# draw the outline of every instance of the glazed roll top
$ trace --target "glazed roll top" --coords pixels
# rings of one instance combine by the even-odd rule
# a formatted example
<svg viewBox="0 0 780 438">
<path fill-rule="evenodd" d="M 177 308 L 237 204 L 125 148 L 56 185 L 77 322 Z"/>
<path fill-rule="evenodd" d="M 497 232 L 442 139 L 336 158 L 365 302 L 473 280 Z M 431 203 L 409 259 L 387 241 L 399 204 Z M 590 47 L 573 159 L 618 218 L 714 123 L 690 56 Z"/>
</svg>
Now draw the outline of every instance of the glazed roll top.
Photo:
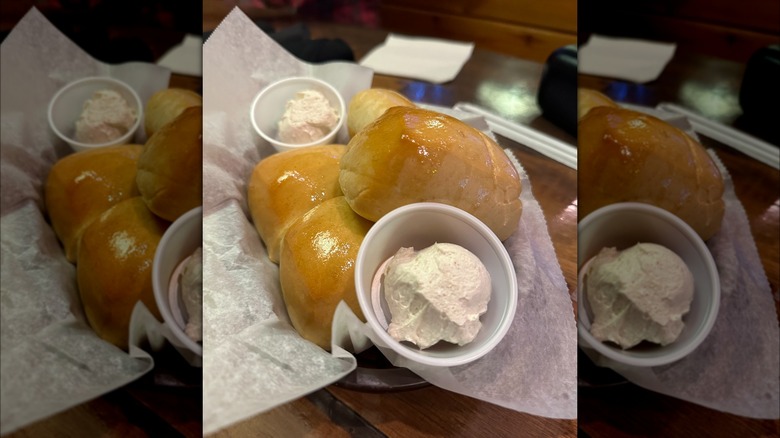
<svg viewBox="0 0 780 438">
<path fill-rule="evenodd" d="M 343 299 L 361 320 L 365 320 L 357 299 L 354 277 L 355 262 L 359 248 L 372 223 L 359 216 L 352 211 L 343 196 L 327 200 L 310 210 L 291 225 L 285 235 L 281 246 L 280 265 L 280 280 L 285 304 L 292 323 L 301 336 L 327 350 L 331 350 L 331 325 L 336 307 Z"/>
<path fill-rule="evenodd" d="M 106 210 L 122 201 L 139 195 L 136 184 L 137 161 L 143 149 L 141 145 L 123 145 L 101 148 L 70 154 L 53 165 L 45 183 L 45 205 L 53 229 L 63 245 L 67 259 L 74 263 L 78 257 L 78 244 L 84 229 Z"/>
<path fill-rule="evenodd" d="M 185 109 L 196 106 L 202 106 L 202 97 L 198 94 L 190 90 L 174 88 L 168 88 L 156 92 L 147 102 L 144 113 L 144 121 L 145 131 L 148 138 L 158 131 L 164 126 L 178 117 Z"/>
<path fill-rule="evenodd" d="M 381 116 L 390 108 L 398 106 L 411 107 L 416 107 L 416 105 L 399 93 L 391 90 L 378 88 L 370 88 L 357 93 L 350 101 L 348 109 L 347 125 L 350 137 L 352 137 L 365 127 L 373 122 Z"/>
<path fill-rule="evenodd" d="M 601 106 L 618 107 L 618 105 L 611 99 L 607 96 L 593 89 L 582 88 L 578 88 L 577 100 L 578 108 L 578 120 L 582 119 L 592 108 Z"/>
<path fill-rule="evenodd" d="M 338 180 L 340 160 L 346 150 L 345 145 L 314 146 L 292 150 L 272 155 L 262 160 L 255 166 L 248 184 L 248 205 L 253 222 L 268 251 L 269 258 L 275 263 L 279 263 L 279 254 L 282 238 L 291 224 L 310 209 L 329 199 L 342 195 Z"/>
<path fill-rule="evenodd" d="M 148 140 L 138 162 L 137 186 L 144 200 L 151 211 L 162 218 L 172 222 L 186 212 L 202 204 L 202 106 L 193 106 L 186 109 L 171 122 L 165 125 Z"/>
<path fill-rule="evenodd" d="M 705 240 L 713 236 L 720 228 L 724 212 L 724 203 L 722 199 L 724 188 L 723 179 L 715 163 L 703 146 L 679 129 L 655 117 L 627 109 L 601 106 L 590 110 L 579 122 L 578 141 L 578 189 L 580 213 L 582 217 L 603 206 L 619 202 L 644 202 L 668 210 L 685 221 Z"/>
<path fill-rule="evenodd" d="M 478 130 L 452 117 L 423 109 L 404 107 L 392 107 L 372 123 L 363 129 L 349 142 L 347 151 L 341 160 L 339 181 L 347 202 L 357 214 L 374 222 L 393 209 L 415 202 L 440 202 L 460 208 L 472 214 L 488 225 L 501 240 L 508 238 L 517 228 L 522 210 L 520 198 L 521 184 L 517 171 L 504 151 L 491 139 Z"/>
<path fill-rule="evenodd" d="M 154 297 L 151 275 L 154 256 L 158 244 L 169 224 L 152 214 L 139 196 L 120 202 L 103 213 L 83 232 L 77 264 L 77 279 L 82 303 L 89 323 L 98 336 L 123 349 L 128 349 L 128 329 L 133 308 L 139 300 L 153 313 L 158 320 L 162 319 Z"/>
</svg>

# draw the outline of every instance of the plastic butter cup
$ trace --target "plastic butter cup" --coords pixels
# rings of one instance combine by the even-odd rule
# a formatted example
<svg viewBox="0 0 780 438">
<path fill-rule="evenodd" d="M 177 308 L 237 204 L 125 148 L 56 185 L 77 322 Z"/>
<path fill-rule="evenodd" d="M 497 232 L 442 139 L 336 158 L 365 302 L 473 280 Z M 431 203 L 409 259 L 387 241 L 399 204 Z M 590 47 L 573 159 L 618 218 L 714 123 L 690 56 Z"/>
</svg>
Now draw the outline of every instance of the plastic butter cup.
<svg viewBox="0 0 780 438">
<path fill-rule="evenodd" d="M 506 335 L 514 318 L 517 306 L 517 280 L 512 261 L 502 243 L 485 224 L 472 215 L 460 209 L 445 204 L 425 202 L 406 205 L 390 212 L 378 220 L 367 233 L 356 258 L 355 283 L 360 306 L 368 324 L 378 337 L 395 352 L 406 358 L 422 364 L 444 367 L 466 364 L 482 357 L 491 351 Z M 462 346 L 446 342 L 440 342 L 427 349 L 420 349 L 411 343 L 397 341 L 387 333 L 387 325 L 391 318 L 383 298 L 379 279 L 388 260 L 402 247 L 412 247 L 419 251 L 435 243 L 452 243 L 461 246 L 476 255 L 485 266 L 491 276 L 491 297 L 486 313 L 481 316 L 482 327 L 474 340 Z"/>
<path fill-rule="evenodd" d="M 121 81 L 110 77 L 87 77 L 69 83 L 59 90 L 50 101 L 47 114 L 49 124 L 55 135 L 67 143 L 76 152 L 117 145 L 132 143 L 134 135 L 140 126 L 143 118 L 143 105 L 140 98 L 133 88 Z M 136 116 L 135 122 L 125 134 L 108 142 L 98 143 L 84 143 L 75 139 L 75 125 L 82 112 L 85 102 L 91 98 L 95 92 L 104 89 L 110 89 L 118 92 L 135 112 Z"/>
<path fill-rule="evenodd" d="M 335 88 L 325 81 L 311 77 L 294 77 L 281 80 L 270 84 L 261 90 L 256 96 L 251 106 L 250 117 L 252 125 L 257 134 L 272 145 L 277 151 L 281 152 L 310 146 L 332 144 L 335 140 L 345 121 L 346 115 L 346 106 L 343 98 Z M 278 139 L 277 135 L 279 122 L 283 116 L 287 102 L 293 99 L 296 93 L 305 90 L 315 90 L 323 94 L 333 108 L 335 108 L 339 116 L 337 125 L 325 136 L 312 142 L 299 144 L 286 143 Z"/>
<path fill-rule="evenodd" d="M 188 259 L 202 244 L 202 207 L 197 207 L 180 216 L 165 232 L 158 246 L 153 262 L 152 281 L 156 303 L 165 323 L 176 338 L 171 341 L 181 354 L 202 356 L 202 345 L 192 340 L 185 332 L 187 317 L 181 296 L 181 290 L 179 282 L 180 276 Z"/>
<path fill-rule="evenodd" d="M 608 358 L 623 364 L 642 367 L 658 366 L 678 361 L 693 351 L 705 340 L 717 318 L 720 300 L 720 285 L 718 272 L 713 258 L 706 245 L 691 227 L 672 213 L 652 205 L 640 203 L 618 203 L 597 209 L 578 223 L 578 258 L 580 265 L 578 279 L 578 332 L 580 343 Z M 685 263 L 694 276 L 694 295 L 690 310 L 683 318 L 685 326 L 679 337 L 673 342 L 665 346 L 645 342 L 632 348 L 624 350 L 615 344 L 602 342 L 596 339 L 590 332 L 592 313 L 586 297 L 585 276 L 589 264 L 602 248 L 611 247 L 624 250 L 637 243 L 654 243 L 665 247 L 678 255 Z"/>
</svg>

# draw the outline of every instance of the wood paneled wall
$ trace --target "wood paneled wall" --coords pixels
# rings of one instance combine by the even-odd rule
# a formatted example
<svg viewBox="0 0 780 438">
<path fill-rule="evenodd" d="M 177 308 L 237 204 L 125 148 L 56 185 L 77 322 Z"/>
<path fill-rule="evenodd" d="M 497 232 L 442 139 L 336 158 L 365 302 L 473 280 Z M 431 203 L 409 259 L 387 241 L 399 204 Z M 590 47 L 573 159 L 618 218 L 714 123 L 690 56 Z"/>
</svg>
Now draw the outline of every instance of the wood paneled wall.
<svg viewBox="0 0 780 438">
<path fill-rule="evenodd" d="M 380 6 L 381 26 L 389 31 L 418 35 L 426 35 L 472 42 L 478 47 L 522 58 L 544 62 L 549 54 L 559 47 L 576 43 L 577 0 L 547 0 L 543 1 L 525 0 L 382 0 Z"/>
<path fill-rule="evenodd" d="M 680 50 L 704 54 L 745 63 L 756 50 L 767 45 L 780 43 L 780 1 L 776 0 L 636 0 L 632 1 L 616 0 L 579 0 L 579 43 L 585 42 L 591 33 L 651 39 L 661 41 L 676 42 Z"/>
</svg>

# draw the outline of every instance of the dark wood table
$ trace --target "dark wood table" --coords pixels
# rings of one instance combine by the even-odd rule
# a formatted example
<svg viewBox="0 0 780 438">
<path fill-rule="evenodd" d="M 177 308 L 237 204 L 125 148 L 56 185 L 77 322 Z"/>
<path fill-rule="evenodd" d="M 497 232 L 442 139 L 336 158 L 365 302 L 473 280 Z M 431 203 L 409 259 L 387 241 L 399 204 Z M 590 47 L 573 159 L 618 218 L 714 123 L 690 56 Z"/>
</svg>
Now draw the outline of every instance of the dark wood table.
<svg viewBox="0 0 780 438">
<path fill-rule="evenodd" d="M 235 424 L 212 435 L 222 437 L 256 436 L 359 437 L 416 437 L 420 436 L 459 437 L 488 436 L 492 437 L 539 436 L 572 437 L 576 435 L 576 421 L 545 418 L 518 412 L 432 386 L 401 392 L 371 393 L 332 385 L 308 396 Z M 575 139 L 541 117 L 539 107 L 534 103 L 544 65 L 477 49 L 454 81 L 441 85 L 375 74 L 373 86 L 396 90 L 415 101 L 450 107 L 460 101 L 478 104 L 512 121 L 531 125 L 542 131 L 574 144 Z M 510 140 L 499 137 L 500 144 L 513 150 L 529 175 L 535 198 L 539 201 L 548 224 L 548 229 L 570 293 L 576 290 L 576 171 L 554 161 Z M 347 42 L 358 59 L 386 38 L 387 32 L 353 26 L 321 23 L 306 23 L 313 38 L 340 38 Z M 218 14 L 204 16 L 204 32 L 213 29 L 223 17 Z"/>
<path fill-rule="evenodd" d="M 578 394 L 579 410 L 578 426 L 581 436 L 602 437 L 655 436 L 732 436 L 757 437 L 780 436 L 780 420 L 759 420 L 728 414 L 646 390 L 630 383 L 604 387 L 581 388 Z M 714 120 L 739 129 L 768 141 L 776 141 L 777 128 L 755 123 L 743 114 L 737 105 L 744 65 L 733 62 L 691 53 L 678 52 L 659 78 L 647 84 L 641 85 L 592 76 L 580 75 L 579 86 L 602 91 L 617 101 L 653 107 L 662 102 L 677 103 Z M 714 149 L 733 178 L 736 194 L 745 209 L 764 269 L 769 281 L 778 315 L 780 311 L 778 290 L 780 277 L 780 171 L 753 159 L 719 142 L 700 136 L 705 147 Z M 585 356 L 580 355 L 580 375 L 594 372 Z"/>
</svg>

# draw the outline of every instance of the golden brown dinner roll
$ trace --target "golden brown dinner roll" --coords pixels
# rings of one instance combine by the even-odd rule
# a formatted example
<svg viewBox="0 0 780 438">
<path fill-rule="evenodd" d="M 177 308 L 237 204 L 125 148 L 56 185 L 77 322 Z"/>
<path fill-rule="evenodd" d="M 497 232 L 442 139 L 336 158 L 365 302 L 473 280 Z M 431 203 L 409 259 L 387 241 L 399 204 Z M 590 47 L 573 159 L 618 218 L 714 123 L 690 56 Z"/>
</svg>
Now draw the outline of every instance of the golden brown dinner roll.
<svg viewBox="0 0 780 438">
<path fill-rule="evenodd" d="M 346 150 L 345 145 L 323 145 L 292 150 L 272 155 L 259 162 L 253 170 L 248 186 L 248 204 L 254 225 L 266 245 L 270 260 L 278 264 L 280 246 L 284 234 L 289 226 L 298 218 L 315 206 L 328 199 L 343 195 L 338 182 L 339 168 L 339 160 Z"/>
<path fill-rule="evenodd" d="M 184 213 L 202 204 L 202 107 L 191 107 L 186 109 L 174 120 L 157 131 L 147 142 L 139 159 L 137 179 L 138 188 L 149 209 L 160 217 L 172 222 Z"/>
<path fill-rule="evenodd" d="M 388 109 L 396 106 L 413 107 L 417 106 L 402 95 L 392 90 L 376 88 L 371 88 L 362 91 L 356 94 L 349 103 L 347 121 L 348 132 L 351 138 L 363 128 L 381 116 Z"/>
<path fill-rule="evenodd" d="M 582 88 L 578 88 L 578 120 L 582 118 L 589 111 L 594 107 L 601 106 L 618 107 L 618 105 L 611 99 L 607 96 L 593 89 Z"/>
<path fill-rule="evenodd" d="M 144 125 L 147 138 L 151 136 L 165 125 L 169 123 L 179 116 L 186 108 L 197 106 L 202 106 L 202 97 L 198 94 L 190 90 L 175 88 L 168 88 L 156 92 L 147 102 L 144 112 Z"/>
<path fill-rule="evenodd" d="M 426 201 L 445 203 L 462 209 L 474 215 L 488 225 L 501 240 L 508 238 L 517 228 L 522 209 L 520 200 L 521 184 L 517 171 L 504 151 L 491 139 L 478 130 L 452 117 L 422 109 L 402 107 L 394 107 L 386 111 L 384 115 L 358 133 L 349 143 L 348 148 L 340 163 L 340 184 L 347 201 L 356 213 L 373 222 L 392 210 L 407 204 Z"/>
<path fill-rule="evenodd" d="M 685 221 L 705 240 L 710 238 L 719 230 L 724 211 L 723 195 L 724 187 L 722 177 L 715 163 L 702 146 L 681 130 L 655 117 L 627 109 L 606 107 L 595 107 L 579 122 L 578 173 L 578 192 L 580 215 L 585 216 L 596 209 L 609 204 L 628 201 L 649 203 L 670 211 Z"/>
<path fill-rule="evenodd" d="M 56 162 L 51 168 L 45 184 L 45 206 L 53 228 L 64 247 L 67 259 L 71 262 L 77 261 L 78 243 L 84 229 L 103 212 L 119 202 L 139 194 L 135 183 L 137 161 L 144 147 L 140 145 L 121 145 L 94 149 L 69 155 Z"/>
<path fill-rule="evenodd" d="M 128 330 L 131 313 L 137 301 L 141 300 L 157 318 L 162 320 L 154 298 L 151 279 L 153 258 L 158 244 L 168 224 L 151 213 L 140 197 L 134 197 L 117 204 L 102 214 L 85 230 L 82 237 L 77 266 L 77 281 L 82 302 L 89 324 L 101 338 L 121 348 L 128 349 Z"/>
<path fill-rule="evenodd" d="M 280 265 L 280 281 L 287 310 L 294 327 L 305 338 L 328 350 L 331 346 L 331 327 L 334 310 L 342 299 L 361 320 L 365 320 L 357 299 L 354 280 L 354 263 L 361 243 L 372 223 L 355 214 L 342 196 L 328 200 L 313 208 L 291 225 L 285 235 L 281 246 Z"/>
</svg>

